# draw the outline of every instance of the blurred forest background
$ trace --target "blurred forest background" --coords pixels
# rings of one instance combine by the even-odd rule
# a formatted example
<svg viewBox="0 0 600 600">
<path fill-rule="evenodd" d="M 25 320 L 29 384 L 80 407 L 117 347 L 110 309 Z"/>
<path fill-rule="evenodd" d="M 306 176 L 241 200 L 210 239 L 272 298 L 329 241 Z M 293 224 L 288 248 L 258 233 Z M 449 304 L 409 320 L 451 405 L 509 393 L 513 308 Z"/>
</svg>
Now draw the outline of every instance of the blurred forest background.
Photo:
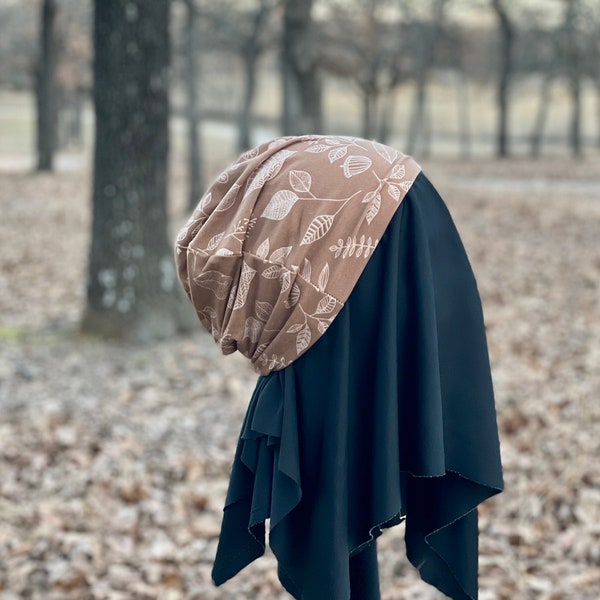
<svg viewBox="0 0 600 600">
<path fill-rule="evenodd" d="M 0 539 L 0 600 L 34 599 L 193 600 L 288 597 L 278 585 L 274 558 L 269 555 L 217 590 L 209 581 L 231 460 L 255 376 L 242 359 L 218 357 L 210 337 L 202 334 L 176 283 L 171 242 L 211 180 L 243 150 L 277 135 L 315 132 L 373 138 L 416 156 L 448 203 L 472 261 L 483 300 L 496 394 L 507 491 L 481 507 L 481 599 L 597 600 L 600 583 L 600 203 L 600 2 L 591 0 L 0 0 Z M 421 582 L 404 557 L 401 525 L 380 538 L 380 563 L 383 600 L 440 598 Z"/>
</svg>

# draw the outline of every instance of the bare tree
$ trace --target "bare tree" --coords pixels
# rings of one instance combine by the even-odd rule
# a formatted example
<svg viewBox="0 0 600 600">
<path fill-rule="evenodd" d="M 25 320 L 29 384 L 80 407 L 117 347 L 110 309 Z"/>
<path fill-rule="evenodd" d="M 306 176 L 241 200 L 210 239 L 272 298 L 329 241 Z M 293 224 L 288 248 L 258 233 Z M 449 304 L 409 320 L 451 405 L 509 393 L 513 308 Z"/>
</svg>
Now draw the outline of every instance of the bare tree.
<svg viewBox="0 0 600 600">
<path fill-rule="evenodd" d="M 168 80 L 170 56 L 169 31 L 169 0 L 155 0 L 149 3 L 142 0 L 94 0 L 94 102 L 96 121 L 93 190 L 93 222 L 87 286 L 87 303 L 82 325 L 84 331 L 115 337 L 145 341 L 171 335 L 187 325 L 184 305 L 178 291 L 171 248 L 167 238 L 166 189 L 168 148 L 169 84 Z"/>
<path fill-rule="evenodd" d="M 318 43 L 312 17 L 313 0 L 283 0 L 284 10 L 282 44 L 282 70 L 283 92 L 282 129 L 284 135 L 321 132 L 322 127 L 322 92 L 319 68 Z"/>
<path fill-rule="evenodd" d="M 53 167 L 54 155 L 57 142 L 57 90 L 55 72 L 56 74 L 57 50 L 56 21 L 57 6 L 55 0 L 43 0 L 41 7 L 41 20 L 38 63 L 36 74 L 37 128 L 37 152 L 38 158 L 37 169 L 51 171 Z"/>
<path fill-rule="evenodd" d="M 200 136 L 199 93 L 199 83 L 200 77 L 198 59 L 197 29 L 198 11 L 194 0 L 184 0 L 186 10 L 184 34 L 186 73 L 185 81 L 186 97 L 186 106 L 188 149 L 187 155 L 188 163 L 188 208 L 192 209 L 196 206 L 203 191 L 204 185 L 202 175 L 202 149 Z"/>
<path fill-rule="evenodd" d="M 498 111 L 498 119 L 496 145 L 496 153 L 498 157 L 504 158 L 509 156 L 509 108 L 512 74 L 513 76 L 513 57 L 515 37 L 515 28 L 504 0 L 491 0 L 491 5 L 497 17 L 500 37 L 500 61 L 496 95 Z"/>
<path fill-rule="evenodd" d="M 581 82 L 583 73 L 581 52 L 577 22 L 580 6 L 579 0 L 565 0 L 564 25 L 564 47 L 565 67 L 568 83 L 568 87 L 571 99 L 571 114 L 568 137 L 573 156 L 580 156 L 582 152 L 581 127 L 582 113 L 582 103 Z"/>
</svg>

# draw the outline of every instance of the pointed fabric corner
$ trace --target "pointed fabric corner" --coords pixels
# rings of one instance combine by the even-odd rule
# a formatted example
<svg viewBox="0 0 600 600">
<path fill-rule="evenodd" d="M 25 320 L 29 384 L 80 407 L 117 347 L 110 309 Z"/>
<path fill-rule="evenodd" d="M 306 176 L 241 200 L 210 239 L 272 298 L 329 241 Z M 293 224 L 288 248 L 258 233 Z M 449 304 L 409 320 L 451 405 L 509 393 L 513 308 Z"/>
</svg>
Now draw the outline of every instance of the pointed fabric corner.
<svg viewBox="0 0 600 600">
<path fill-rule="evenodd" d="M 280 581 L 295 598 L 349 600 L 354 580 L 376 579 L 376 573 L 363 572 L 357 579 L 355 559 L 383 529 L 406 519 L 406 554 L 425 580 L 452 598 L 463 600 L 477 598 L 478 531 L 476 506 L 501 490 L 503 486 L 494 402 L 481 305 L 474 277 L 459 236 L 445 205 L 425 176 L 421 174 L 400 206 L 343 309 L 314 347 L 286 368 L 259 379 L 246 416 L 234 462 L 213 575 L 217 585 L 228 579 L 264 552 L 264 520 L 271 518 L 270 545 L 278 560 Z M 377 569 L 376 560 L 366 568 Z"/>
</svg>

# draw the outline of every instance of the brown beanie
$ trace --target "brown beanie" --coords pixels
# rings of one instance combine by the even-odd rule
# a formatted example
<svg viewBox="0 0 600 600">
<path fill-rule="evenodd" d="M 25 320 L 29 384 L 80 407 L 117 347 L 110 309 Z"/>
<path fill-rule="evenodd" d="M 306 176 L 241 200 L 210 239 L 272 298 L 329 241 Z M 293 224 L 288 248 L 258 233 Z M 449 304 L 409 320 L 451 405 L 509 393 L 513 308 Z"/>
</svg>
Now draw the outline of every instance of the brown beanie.
<svg viewBox="0 0 600 600">
<path fill-rule="evenodd" d="M 396 210 L 420 171 L 419 165 L 410 157 L 382 144 L 358 138 L 315 136 L 277 138 L 245 153 L 216 179 L 204 195 L 176 241 L 176 259 L 179 277 L 201 321 L 227 355 L 239 349 L 261 374 L 284 368 L 314 344 L 327 329 L 345 303 Z"/>
</svg>

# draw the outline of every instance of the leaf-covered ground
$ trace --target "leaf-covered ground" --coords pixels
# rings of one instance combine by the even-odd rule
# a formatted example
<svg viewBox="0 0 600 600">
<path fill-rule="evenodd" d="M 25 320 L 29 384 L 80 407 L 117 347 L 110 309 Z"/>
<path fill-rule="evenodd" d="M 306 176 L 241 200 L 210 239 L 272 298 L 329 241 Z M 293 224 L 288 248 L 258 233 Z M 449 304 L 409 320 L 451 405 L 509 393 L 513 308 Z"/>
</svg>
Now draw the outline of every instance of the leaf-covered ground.
<svg viewBox="0 0 600 600">
<path fill-rule="evenodd" d="M 78 172 L 47 176 L 3 172 L 0 185 L 0 599 L 229 600 L 289 598 L 278 584 L 273 556 L 262 558 L 219 589 L 209 581 L 229 470 L 243 415 L 255 378 L 241 357 L 219 357 L 209 338 L 201 334 L 139 348 L 87 339 L 77 334 L 76 325 L 82 308 L 89 224 L 89 179 Z M 484 505 L 480 512 L 480 597 L 484 600 L 597 600 L 600 588 L 600 170 L 595 163 L 549 159 L 543 162 L 432 163 L 427 169 L 450 206 L 474 266 L 484 304 L 497 401 L 507 491 Z M 383 598 L 387 600 L 433 599 L 441 596 L 421 582 L 405 559 L 401 526 L 385 533 L 379 542 Z M 174 228 L 185 218 L 184 212 L 174 207 Z"/>
</svg>

